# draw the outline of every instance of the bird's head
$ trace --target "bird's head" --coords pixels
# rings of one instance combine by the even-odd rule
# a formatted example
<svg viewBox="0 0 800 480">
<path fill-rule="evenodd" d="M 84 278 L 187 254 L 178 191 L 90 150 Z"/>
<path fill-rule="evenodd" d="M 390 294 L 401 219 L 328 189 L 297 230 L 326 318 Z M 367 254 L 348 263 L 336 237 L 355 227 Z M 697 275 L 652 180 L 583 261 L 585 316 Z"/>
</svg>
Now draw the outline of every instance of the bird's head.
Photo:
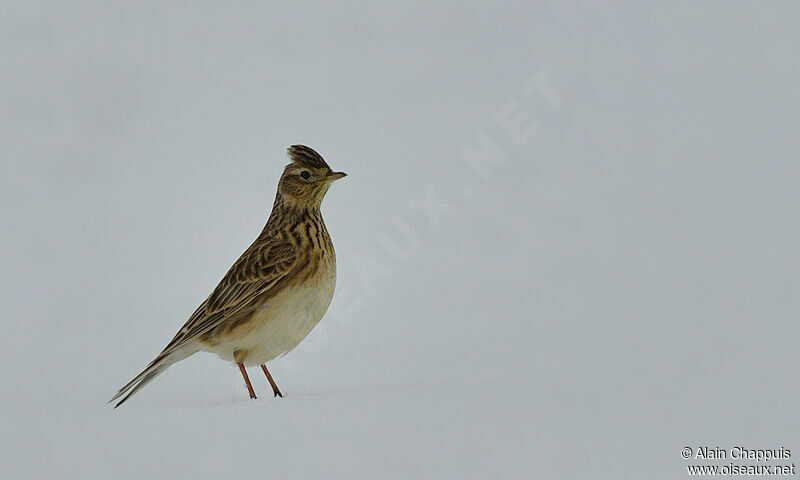
<svg viewBox="0 0 800 480">
<path fill-rule="evenodd" d="M 278 194 L 287 204 L 299 208 L 319 208 L 328 189 L 333 182 L 346 176 L 344 172 L 333 172 L 321 155 L 309 147 L 301 145 L 292 145 L 287 151 L 292 162 L 285 167 L 278 186 Z"/>
</svg>

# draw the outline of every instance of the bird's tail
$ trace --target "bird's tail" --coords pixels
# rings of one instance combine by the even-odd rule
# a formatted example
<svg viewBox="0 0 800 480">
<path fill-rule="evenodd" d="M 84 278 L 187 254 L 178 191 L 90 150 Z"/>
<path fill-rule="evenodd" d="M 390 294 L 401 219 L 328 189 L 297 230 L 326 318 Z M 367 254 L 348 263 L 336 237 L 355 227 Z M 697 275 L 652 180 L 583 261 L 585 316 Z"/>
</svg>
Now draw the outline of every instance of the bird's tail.
<svg viewBox="0 0 800 480">
<path fill-rule="evenodd" d="M 163 352 L 158 356 L 138 375 L 122 388 L 110 399 L 108 403 L 113 402 L 121 397 L 123 397 L 119 402 L 115 404 L 114 408 L 118 407 L 163 372 L 174 363 L 184 359 L 196 352 L 188 352 L 180 351 Z"/>
</svg>

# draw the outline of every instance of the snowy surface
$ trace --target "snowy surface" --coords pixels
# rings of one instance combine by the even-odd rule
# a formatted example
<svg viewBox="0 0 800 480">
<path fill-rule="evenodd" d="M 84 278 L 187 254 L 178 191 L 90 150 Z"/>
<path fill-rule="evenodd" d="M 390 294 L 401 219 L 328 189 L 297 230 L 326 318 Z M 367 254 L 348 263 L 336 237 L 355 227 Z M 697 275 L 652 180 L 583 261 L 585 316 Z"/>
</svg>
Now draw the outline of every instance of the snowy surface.
<svg viewBox="0 0 800 480">
<path fill-rule="evenodd" d="M 668 5 L 570 6 L 560 2 L 498 6 L 486 2 L 381 6 L 354 4 L 213 7 L 156 2 L 14 2 L 0 16 L 3 73 L 0 77 L 0 182 L 2 322 L 2 466 L 4 478 L 685 478 L 684 446 L 788 448 L 800 455 L 797 372 L 800 301 L 798 207 L 800 76 L 796 3 L 672 2 Z M 114 411 L 104 402 L 153 358 L 260 230 L 269 212 L 288 144 L 308 143 L 349 176 L 330 190 L 322 207 L 339 256 L 339 284 L 330 313 L 300 348 L 270 366 L 286 398 L 273 398 L 259 370 L 250 371 L 260 398 L 250 402 L 236 368 L 202 353 L 174 366 L 121 408 Z M 506 161 L 474 169 L 461 157 L 488 139 Z M 430 196 L 438 206 L 432 216 L 423 207 Z"/>
</svg>

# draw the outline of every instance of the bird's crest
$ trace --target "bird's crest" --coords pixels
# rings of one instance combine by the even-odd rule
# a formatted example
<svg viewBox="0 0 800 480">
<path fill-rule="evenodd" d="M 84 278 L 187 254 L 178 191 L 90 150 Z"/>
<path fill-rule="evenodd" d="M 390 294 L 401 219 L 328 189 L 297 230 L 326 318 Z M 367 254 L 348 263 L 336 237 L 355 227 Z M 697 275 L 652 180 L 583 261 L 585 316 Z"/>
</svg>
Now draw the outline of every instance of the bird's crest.
<svg viewBox="0 0 800 480">
<path fill-rule="evenodd" d="M 330 170 L 330 168 L 321 155 L 311 148 L 303 145 L 293 145 L 287 149 L 288 154 L 293 163 L 310 168 L 325 168 Z"/>
</svg>

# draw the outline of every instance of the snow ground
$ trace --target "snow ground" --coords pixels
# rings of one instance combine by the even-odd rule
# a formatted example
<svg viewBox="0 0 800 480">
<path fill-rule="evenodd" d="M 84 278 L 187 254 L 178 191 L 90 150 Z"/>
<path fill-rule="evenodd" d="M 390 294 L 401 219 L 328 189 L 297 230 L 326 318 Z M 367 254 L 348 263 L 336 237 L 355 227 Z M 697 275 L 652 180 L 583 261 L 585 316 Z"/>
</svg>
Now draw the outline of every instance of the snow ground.
<svg viewBox="0 0 800 480">
<path fill-rule="evenodd" d="M 800 255 L 797 118 L 800 112 L 797 7 L 791 3 L 671 2 L 667 5 L 572 6 L 563 2 L 492 5 L 469 3 L 379 6 L 354 3 L 238 7 L 145 2 L 127 6 L 87 2 L 18 2 L 4 6 L 0 103 L 0 183 L 2 323 L 2 466 L 5 478 L 541 478 L 681 478 L 686 475 L 683 447 L 789 448 L 800 453 L 797 376 Z M 339 257 L 339 285 L 329 315 L 299 348 L 270 367 L 286 398 L 272 399 L 260 371 L 250 371 L 261 399 L 249 401 L 236 368 L 202 353 L 176 365 L 117 411 L 104 402 L 158 352 L 261 229 L 272 201 L 286 145 L 307 142 L 349 177 L 333 186 L 322 207 Z M 505 161 L 472 168 L 461 156 L 488 140 Z"/>
</svg>

